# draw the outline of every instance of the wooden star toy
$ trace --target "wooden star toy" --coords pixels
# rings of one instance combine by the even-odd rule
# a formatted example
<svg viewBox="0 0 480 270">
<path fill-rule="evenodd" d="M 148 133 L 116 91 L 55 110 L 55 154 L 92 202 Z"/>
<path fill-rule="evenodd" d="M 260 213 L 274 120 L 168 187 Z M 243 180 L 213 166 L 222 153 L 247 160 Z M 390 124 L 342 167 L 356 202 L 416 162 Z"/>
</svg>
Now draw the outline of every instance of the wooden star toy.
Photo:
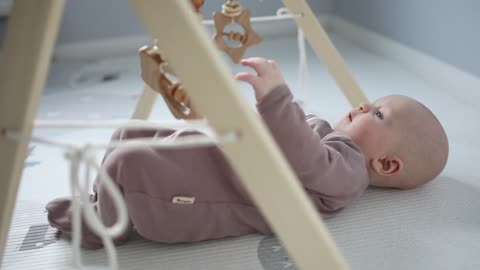
<svg viewBox="0 0 480 270">
<path fill-rule="evenodd" d="M 219 49 L 227 53 L 234 63 L 239 63 L 248 47 L 261 43 L 262 39 L 252 28 L 250 22 L 250 9 L 241 8 L 235 1 L 230 1 L 226 4 L 233 5 L 237 10 L 232 15 L 225 12 L 215 12 L 213 16 L 216 31 L 214 39 Z M 236 32 L 225 33 L 224 30 L 226 25 L 231 23 L 236 23 L 242 26 L 245 33 L 243 34 Z M 229 46 L 225 43 L 224 36 L 227 36 L 229 39 L 241 42 L 241 46 L 234 48 Z"/>
</svg>

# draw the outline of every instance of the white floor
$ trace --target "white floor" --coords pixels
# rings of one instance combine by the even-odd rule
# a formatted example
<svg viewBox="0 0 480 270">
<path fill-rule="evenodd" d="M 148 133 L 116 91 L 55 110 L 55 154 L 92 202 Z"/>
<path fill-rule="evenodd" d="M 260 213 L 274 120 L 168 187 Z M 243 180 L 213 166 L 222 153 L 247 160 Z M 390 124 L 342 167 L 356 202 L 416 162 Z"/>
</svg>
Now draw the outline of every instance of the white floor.
<svg viewBox="0 0 480 270">
<path fill-rule="evenodd" d="M 480 269 L 480 261 L 477 254 L 480 247 L 480 217 L 477 210 L 480 205 L 480 178 L 476 173 L 477 163 L 480 159 L 480 143 L 478 139 L 480 109 L 464 103 L 451 94 L 455 89 L 446 89 L 425 81 L 398 64 L 352 45 L 333 33 L 333 40 L 359 84 L 371 100 L 393 93 L 408 95 L 423 102 L 435 112 L 443 124 L 449 136 L 451 153 L 447 167 L 436 181 L 414 191 L 370 190 L 362 199 L 327 224 L 353 269 Z M 44 120 L 84 119 L 93 120 L 129 119 L 143 85 L 139 75 L 139 65 L 136 53 L 122 58 L 99 60 L 95 62 L 54 63 L 37 117 Z M 299 99 L 304 100 L 307 110 L 322 115 L 333 123 L 349 110 L 349 105 L 330 76 L 311 50 L 308 51 L 309 67 L 308 88 L 302 92 L 297 89 L 298 52 L 296 38 L 292 37 L 267 41 L 249 51 L 247 56 L 261 56 L 277 60 L 287 80 Z M 27 161 L 18 197 L 18 201 L 28 201 L 43 205 L 53 198 L 69 194 L 67 166 L 60 150 L 36 145 Z M 34 134 L 55 139 L 81 143 L 108 139 L 112 130 L 37 130 Z M 160 99 L 150 119 L 173 120 Z M 249 103 L 254 107 L 253 91 L 243 83 L 242 88 Z M 118 79 L 101 83 L 104 74 L 118 74 Z M 232 73 L 244 68 L 231 65 Z M 48 161 L 44 160 L 43 156 L 49 156 Z"/>
</svg>

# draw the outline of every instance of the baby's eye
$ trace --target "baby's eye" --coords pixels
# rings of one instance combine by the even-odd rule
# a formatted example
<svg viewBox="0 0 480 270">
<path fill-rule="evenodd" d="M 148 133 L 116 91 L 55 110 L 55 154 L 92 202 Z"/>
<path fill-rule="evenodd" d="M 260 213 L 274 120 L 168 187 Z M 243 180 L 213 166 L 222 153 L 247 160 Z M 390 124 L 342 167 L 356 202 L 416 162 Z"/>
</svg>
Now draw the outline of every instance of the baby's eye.
<svg viewBox="0 0 480 270">
<path fill-rule="evenodd" d="M 383 120 L 384 118 L 384 116 L 382 112 L 381 111 L 377 111 L 375 114 L 376 118 L 377 116 L 378 118 Z"/>
</svg>

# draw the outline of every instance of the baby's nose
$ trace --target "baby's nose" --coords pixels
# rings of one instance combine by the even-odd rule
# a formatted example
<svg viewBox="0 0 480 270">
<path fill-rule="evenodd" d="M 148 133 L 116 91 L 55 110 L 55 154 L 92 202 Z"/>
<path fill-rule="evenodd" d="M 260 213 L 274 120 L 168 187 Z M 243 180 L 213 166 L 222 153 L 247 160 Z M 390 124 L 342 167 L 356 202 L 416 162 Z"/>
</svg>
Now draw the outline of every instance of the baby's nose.
<svg viewBox="0 0 480 270">
<path fill-rule="evenodd" d="M 369 105 L 367 104 L 362 104 L 359 106 L 359 110 L 362 112 L 368 112 L 369 110 Z"/>
</svg>

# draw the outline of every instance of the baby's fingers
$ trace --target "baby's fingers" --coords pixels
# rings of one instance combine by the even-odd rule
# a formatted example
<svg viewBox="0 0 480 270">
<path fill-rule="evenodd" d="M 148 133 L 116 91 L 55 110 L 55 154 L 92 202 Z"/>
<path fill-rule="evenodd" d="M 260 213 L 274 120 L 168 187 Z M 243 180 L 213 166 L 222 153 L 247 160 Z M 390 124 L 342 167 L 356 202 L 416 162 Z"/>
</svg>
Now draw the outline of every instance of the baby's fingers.
<svg viewBox="0 0 480 270">
<path fill-rule="evenodd" d="M 234 78 L 238 80 L 246 82 L 250 84 L 255 87 L 258 81 L 258 77 L 257 76 L 247 72 L 239 72 L 241 73 L 237 73 Z"/>
<path fill-rule="evenodd" d="M 265 72 L 270 64 L 269 65 L 269 60 L 268 60 L 264 58 L 256 57 L 251 57 L 253 58 L 249 58 L 243 59 L 242 58 L 241 63 L 243 66 L 247 66 L 253 68 L 258 74 L 260 77 Z"/>
</svg>

